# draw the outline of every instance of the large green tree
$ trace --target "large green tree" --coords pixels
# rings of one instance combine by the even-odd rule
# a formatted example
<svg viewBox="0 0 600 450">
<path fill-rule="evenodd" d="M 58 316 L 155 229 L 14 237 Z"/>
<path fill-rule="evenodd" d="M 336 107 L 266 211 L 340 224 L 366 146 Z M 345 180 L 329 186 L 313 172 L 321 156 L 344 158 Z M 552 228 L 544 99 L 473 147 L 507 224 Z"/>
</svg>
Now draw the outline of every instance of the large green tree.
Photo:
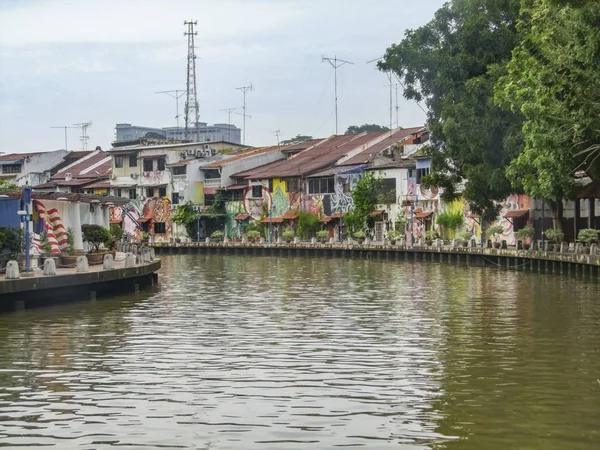
<svg viewBox="0 0 600 450">
<path fill-rule="evenodd" d="M 363 132 L 372 132 L 385 131 L 389 131 L 389 128 L 387 127 L 375 124 L 364 124 L 360 126 L 353 125 L 348 127 L 345 134 L 359 134 Z"/>
<path fill-rule="evenodd" d="M 508 65 L 508 73 L 499 80 L 496 86 L 496 101 L 501 105 L 523 115 L 525 119 L 523 130 L 525 141 L 524 151 L 510 164 L 507 173 L 514 186 L 535 197 L 549 200 L 558 219 L 562 214 L 562 200 L 574 198 L 577 188 L 575 178 L 576 172 L 584 172 L 594 179 L 600 179 L 600 1 L 524 0 L 518 27 L 522 40 L 513 52 L 512 59 Z"/>
<path fill-rule="evenodd" d="M 313 137 L 308 135 L 301 135 L 299 134 L 292 138 L 285 140 L 280 141 L 280 145 L 293 145 L 313 139 Z"/>
<path fill-rule="evenodd" d="M 388 47 L 384 59 L 378 64 L 381 70 L 394 72 L 406 87 L 404 94 L 406 98 L 425 102 L 428 108 L 428 122 L 431 133 L 429 152 L 432 158 L 432 174 L 424 179 L 425 183 L 441 186 L 444 200 L 451 200 L 463 195 L 473 210 L 488 219 L 495 218 L 497 211 L 496 201 L 505 198 L 511 190 L 511 185 L 505 174 L 506 167 L 522 148 L 522 118 L 519 112 L 504 110 L 494 103 L 494 85 L 504 73 L 517 39 L 517 24 L 520 0 L 452 0 L 438 10 L 431 21 L 418 29 L 407 31 L 402 42 Z"/>
</svg>

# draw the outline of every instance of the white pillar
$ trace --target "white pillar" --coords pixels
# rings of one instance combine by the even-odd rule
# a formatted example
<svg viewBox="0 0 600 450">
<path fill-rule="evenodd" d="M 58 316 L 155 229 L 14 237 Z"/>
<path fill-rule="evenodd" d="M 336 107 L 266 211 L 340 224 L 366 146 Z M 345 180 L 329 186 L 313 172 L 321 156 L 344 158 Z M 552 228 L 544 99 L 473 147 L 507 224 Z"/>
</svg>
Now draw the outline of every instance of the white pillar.
<svg viewBox="0 0 600 450">
<path fill-rule="evenodd" d="M 71 202 L 71 218 L 72 228 L 74 236 L 74 251 L 83 251 L 83 243 L 81 225 L 81 202 Z M 84 207 L 89 207 L 86 203 Z"/>
<path fill-rule="evenodd" d="M 94 207 L 94 223 L 98 225 L 103 226 L 103 215 L 102 206 L 99 204 L 95 204 Z"/>
<path fill-rule="evenodd" d="M 102 208 L 103 222 L 102 226 L 106 228 L 109 228 L 110 226 L 109 221 L 110 223 L 110 214 L 109 207 L 107 206 L 103 206 Z"/>
</svg>

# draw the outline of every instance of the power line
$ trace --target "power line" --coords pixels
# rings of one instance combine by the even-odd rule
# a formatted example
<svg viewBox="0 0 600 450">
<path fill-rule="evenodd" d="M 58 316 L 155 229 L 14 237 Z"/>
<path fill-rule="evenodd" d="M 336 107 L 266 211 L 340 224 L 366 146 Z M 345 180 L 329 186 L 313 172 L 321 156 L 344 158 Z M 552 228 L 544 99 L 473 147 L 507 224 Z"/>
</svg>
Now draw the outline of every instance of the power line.
<svg viewBox="0 0 600 450">
<path fill-rule="evenodd" d="M 322 56 L 322 62 L 326 61 L 333 67 L 334 71 L 334 86 L 335 108 L 335 134 L 338 135 L 338 106 L 337 85 L 337 69 L 345 64 L 354 64 L 354 63 L 347 61 L 339 59 L 335 55 L 333 58 Z"/>
<path fill-rule="evenodd" d="M 219 111 L 224 111 L 228 113 L 228 141 L 231 142 L 231 113 L 236 109 L 238 108 L 225 108 L 227 109 L 222 109 Z"/>
<path fill-rule="evenodd" d="M 186 84 L 185 122 L 185 140 L 189 139 L 189 131 L 193 123 L 196 128 L 196 140 L 199 141 L 199 107 L 197 98 L 196 81 L 196 61 L 194 38 L 197 34 L 193 27 L 197 25 L 197 21 L 183 21 L 187 27 L 187 31 L 183 35 L 188 37 L 187 73 Z"/>
<path fill-rule="evenodd" d="M 73 126 L 52 126 L 49 128 L 58 129 L 64 129 L 65 149 L 66 150 L 68 150 L 68 142 L 67 129 L 76 129 L 79 127 Z"/>
<path fill-rule="evenodd" d="M 176 114 L 175 119 L 176 117 L 177 128 L 179 128 L 179 116 L 180 118 L 179 109 L 179 98 L 183 96 L 187 91 L 185 90 L 171 90 L 169 91 L 159 91 L 154 93 L 157 94 L 165 94 L 175 99 L 176 105 Z"/>
<path fill-rule="evenodd" d="M 246 142 L 246 118 L 251 118 L 251 116 L 246 114 L 246 93 L 249 91 L 253 91 L 253 86 L 251 82 L 250 85 L 236 88 L 236 90 L 241 90 L 243 94 L 243 113 L 235 113 L 243 116 L 243 143 L 245 146 Z"/>
</svg>

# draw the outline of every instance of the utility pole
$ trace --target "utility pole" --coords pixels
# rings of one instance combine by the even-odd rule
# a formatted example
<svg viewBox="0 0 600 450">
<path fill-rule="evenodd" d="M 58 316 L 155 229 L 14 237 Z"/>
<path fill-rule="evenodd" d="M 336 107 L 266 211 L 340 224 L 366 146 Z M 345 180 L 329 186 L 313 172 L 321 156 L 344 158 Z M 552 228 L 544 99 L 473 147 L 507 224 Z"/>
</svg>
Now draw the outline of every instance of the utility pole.
<svg viewBox="0 0 600 450">
<path fill-rule="evenodd" d="M 235 113 L 243 116 L 243 143 L 245 146 L 246 140 L 246 117 L 251 118 L 251 116 L 246 114 L 246 93 L 249 91 L 253 91 L 253 87 L 251 82 L 250 85 L 236 88 L 236 90 L 241 90 L 243 94 L 243 113 Z"/>
<path fill-rule="evenodd" d="M 400 128 L 399 121 L 399 108 L 398 97 L 398 93 L 400 86 L 397 82 L 395 85 L 394 83 L 395 95 L 395 102 L 396 122 L 396 128 Z"/>
<path fill-rule="evenodd" d="M 237 108 L 225 108 L 227 109 L 222 109 L 219 111 L 224 111 L 228 113 L 228 141 L 231 142 L 231 113 Z"/>
<path fill-rule="evenodd" d="M 354 64 L 354 63 L 347 61 L 339 59 L 335 55 L 333 58 L 322 56 L 322 62 L 326 61 L 333 67 L 334 71 L 334 86 L 335 108 L 335 134 L 338 135 L 338 106 L 337 85 L 337 69 L 345 64 Z"/>
<path fill-rule="evenodd" d="M 389 81 L 389 85 L 385 85 L 387 86 L 385 87 L 389 86 L 390 90 L 389 91 L 389 122 L 390 136 L 391 138 L 393 127 L 393 118 L 392 120 L 393 114 L 393 90 L 392 75 L 391 71 L 388 71 L 387 74 Z"/>
<path fill-rule="evenodd" d="M 159 91 L 154 93 L 157 94 L 165 94 L 175 99 L 176 101 L 176 117 L 175 115 L 176 120 L 177 128 L 179 128 L 179 117 L 180 117 L 178 104 L 179 106 L 179 98 L 183 96 L 187 91 L 183 90 L 173 90 L 169 91 Z"/>
<path fill-rule="evenodd" d="M 91 126 L 93 122 L 88 122 L 75 124 L 73 125 L 81 129 L 81 134 L 80 139 L 82 142 L 83 146 L 83 150 L 87 150 L 87 145 L 89 138 L 87 134 L 87 128 Z"/>
<path fill-rule="evenodd" d="M 67 133 L 67 129 L 75 129 L 79 127 L 73 126 L 52 126 L 49 128 L 58 129 L 64 129 L 65 149 L 66 150 L 68 150 L 68 144 Z"/>
<path fill-rule="evenodd" d="M 196 141 L 199 141 L 199 107 L 197 98 L 196 81 L 196 60 L 194 38 L 197 34 L 193 27 L 197 25 L 197 21 L 184 21 L 184 25 L 187 26 L 187 31 L 184 32 L 184 36 L 187 36 L 188 40 L 187 70 L 186 87 L 185 120 L 185 140 L 189 139 L 190 129 L 196 127 Z"/>
<path fill-rule="evenodd" d="M 276 130 L 272 133 L 276 135 L 277 140 L 277 144 L 279 147 L 280 143 L 279 139 L 280 131 L 280 130 Z"/>
</svg>

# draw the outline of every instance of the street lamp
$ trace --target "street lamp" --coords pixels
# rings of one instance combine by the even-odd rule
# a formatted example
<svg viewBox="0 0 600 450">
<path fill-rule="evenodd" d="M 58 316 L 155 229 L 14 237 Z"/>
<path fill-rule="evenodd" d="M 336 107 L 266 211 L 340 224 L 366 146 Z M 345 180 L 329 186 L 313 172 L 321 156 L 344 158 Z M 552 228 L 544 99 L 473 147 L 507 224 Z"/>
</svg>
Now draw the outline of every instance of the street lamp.
<svg viewBox="0 0 600 450">
<path fill-rule="evenodd" d="M 30 272 L 30 244 L 29 223 L 31 219 L 29 215 L 29 204 L 31 201 L 31 188 L 27 183 L 22 192 L 23 202 L 24 206 L 24 210 L 19 210 L 18 213 L 21 217 L 21 221 L 25 223 L 25 249 L 26 265 L 25 272 Z"/>
<path fill-rule="evenodd" d="M 272 245 L 273 239 L 273 231 L 272 233 L 273 224 L 272 220 L 273 204 L 271 200 L 271 203 L 269 211 L 269 243 L 271 243 Z"/>
</svg>

